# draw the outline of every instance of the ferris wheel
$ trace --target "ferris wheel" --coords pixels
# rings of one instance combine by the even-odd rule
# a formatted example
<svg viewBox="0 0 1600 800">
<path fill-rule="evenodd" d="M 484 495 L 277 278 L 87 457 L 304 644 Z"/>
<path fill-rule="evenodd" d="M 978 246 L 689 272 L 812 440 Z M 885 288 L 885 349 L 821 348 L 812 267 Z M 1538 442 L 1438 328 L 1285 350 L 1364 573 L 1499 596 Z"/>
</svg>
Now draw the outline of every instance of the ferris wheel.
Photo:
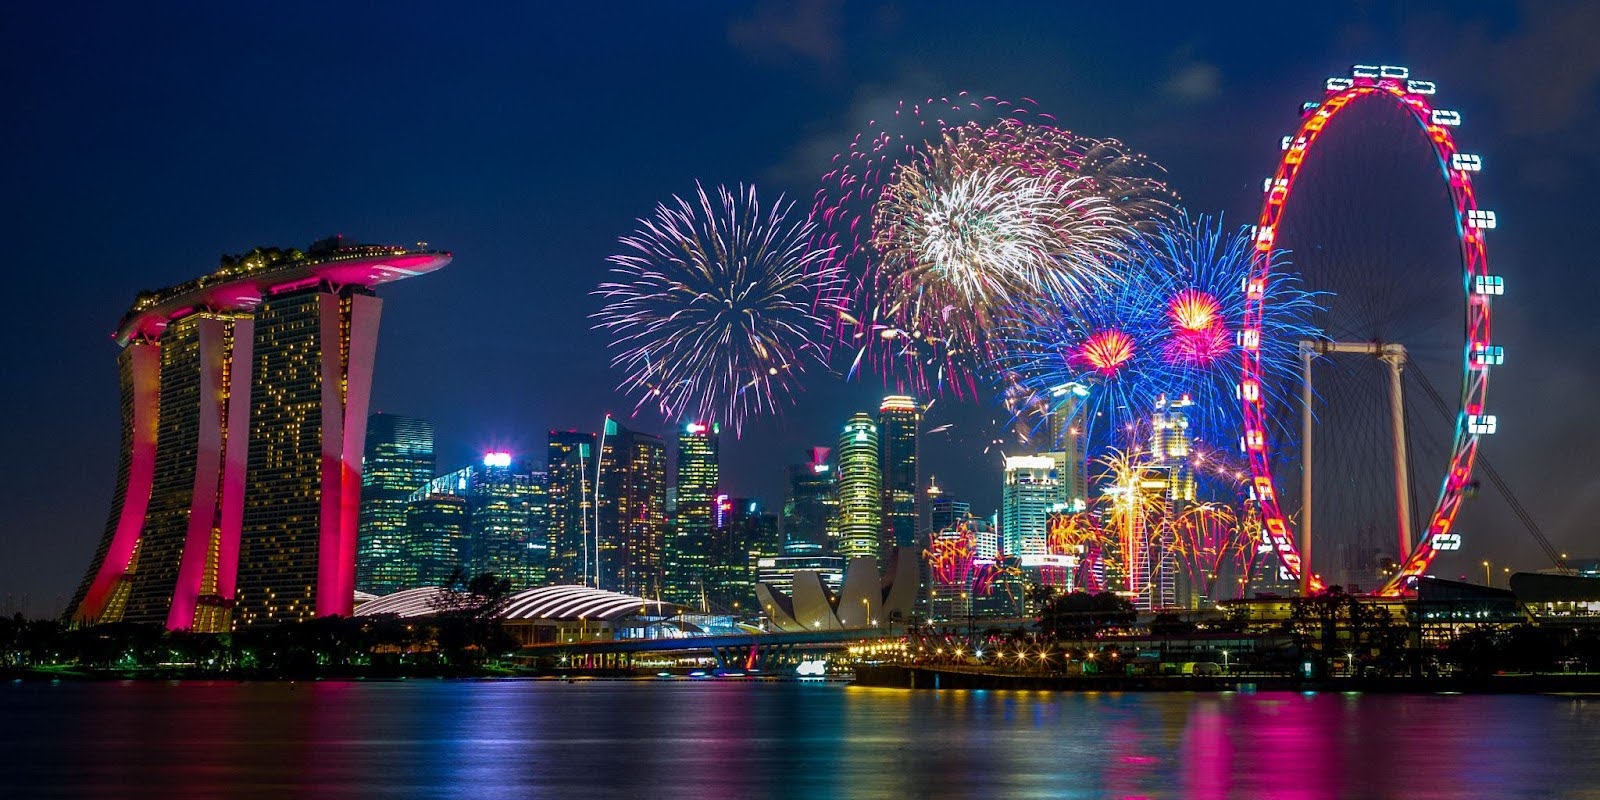
<svg viewBox="0 0 1600 800">
<path fill-rule="evenodd" d="M 1327 362 L 1361 358 L 1375 366 L 1377 378 L 1363 393 L 1381 416 L 1388 452 L 1368 452 L 1361 468 L 1387 474 L 1392 513 L 1394 566 L 1377 594 L 1392 597 L 1409 592 L 1439 554 L 1460 549 L 1463 537 L 1454 527 L 1463 502 L 1473 486 L 1473 465 L 1481 438 L 1494 433 L 1498 422 L 1485 406 L 1489 371 L 1504 361 L 1504 350 L 1489 335 L 1493 299 L 1504 292 L 1503 278 L 1489 272 L 1484 236 L 1497 225 L 1494 212 L 1479 208 L 1472 183 L 1482 158 L 1459 150 L 1454 136 L 1462 115 L 1434 105 L 1435 83 L 1411 78 L 1406 67 L 1356 65 L 1347 77 L 1328 78 L 1322 100 L 1303 104 L 1299 130 L 1284 138 L 1276 173 L 1264 183 L 1265 201 L 1254 234 L 1256 261 L 1246 291 L 1245 323 L 1240 334 L 1242 365 L 1239 393 L 1243 415 L 1242 443 L 1261 517 L 1264 545 L 1275 552 L 1286 578 L 1298 581 L 1303 594 L 1325 588 L 1311 556 L 1325 490 L 1315 489 L 1314 454 L 1331 443 L 1313 415 L 1318 373 Z M 1409 341 L 1379 324 L 1328 327 L 1328 339 L 1300 342 L 1301 375 L 1297 425 L 1283 425 L 1284 408 L 1270 408 L 1260 354 L 1263 306 L 1270 301 L 1275 252 L 1286 245 L 1293 255 L 1300 242 L 1286 243 L 1295 207 L 1308 204 L 1303 173 L 1337 145 L 1326 144 L 1367 123 L 1363 115 L 1375 106 L 1403 123 L 1378 135 L 1415 138 L 1418 131 L 1437 164 L 1422 165 L 1438 178 L 1453 213 L 1454 267 L 1421 298 L 1384 288 L 1409 279 L 1392 264 L 1379 264 L 1360 276 L 1345 266 L 1341 294 L 1328 302 L 1347 311 L 1346 318 L 1393 320 L 1414 312 L 1447 311 L 1446 328 Z M 1408 414 L 1407 374 L 1448 413 L 1431 420 Z M 1427 380 L 1426 371 L 1456 379 L 1459 389 L 1454 405 Z M 1419 466 L 1412 444 L 1432 434 L 1439 455 Z M 1418 362 L 1418 353 L 1432 347 L 1444 354 L 1425 370 Z M 1430 486 L 1438 487 L 1430 511 L 1423 503 Z M 1302 273 L 1313 286 L 1319 277 L 1301 262 Z M 1286 494 L 1298 500 L 1298 513 L 1290 517 Z M 1299 442 L 1281 432 L 1299 427 Z M 1284 454 L 1299 448 L 1294 460 Z M 1387 304 L 1382 314 L 1371 309 Z"/>
</svg>

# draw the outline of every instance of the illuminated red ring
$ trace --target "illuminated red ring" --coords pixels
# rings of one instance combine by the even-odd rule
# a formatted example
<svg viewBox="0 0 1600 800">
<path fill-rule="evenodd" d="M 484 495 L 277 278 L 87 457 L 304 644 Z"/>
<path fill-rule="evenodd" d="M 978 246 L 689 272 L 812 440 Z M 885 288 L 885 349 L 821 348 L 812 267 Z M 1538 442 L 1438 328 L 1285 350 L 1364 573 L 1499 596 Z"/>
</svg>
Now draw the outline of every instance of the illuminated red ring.
<svg viewBox="0 0 1600 800">
<path fill-rule="evenodd" d="M 1387 98 L 1412 115 L 1432 143 L 1454 202 L 1463 271 L 1465 317 L 1461 395 L 1449 465 L 1425 530 L 1395 576 L 1376 594 L 1393 597 L 1411 591 L 1416 578 L 1425 573 L 1439 550 L 1459 548 L 1459 536 L 1452 536 L 1452 528 L 1471 475 L 1479 436 L 1468 424 L 1469 415 L 1481 415 L 1486 395 L 1489 363 L 1475 363 L 1474 348 L 1490 345 L 1490 295 L 1478 293 L 1479 279 L 1488 279 L 1483 229 L 1474 225 L 1478 209 L 1469 175 L 1478 165 L 1470 159 L 1461 160 L 1449 125 L 1438 122 L 1428 98 L 1433 84 L 1392 77 L 1357 77 L 1331 80 L 1322 104 L 1308 104 L 1303 124 L 1288 143 L 1274 176 L 1266 185 L 1266 198 L 1256 231 L 1255 265 L 1247 292 L 1244 319 L 1241 394 L 1245 446 L 1267 541 L 1274 543 L 1285 571 L 1298 581 L 1302 559 L 1280 505 L 1270 467 L 1270 445 L 1260 387 L 1262 375 L 1258 346 L 1266 283 L 1272 279 L 1270 257 L 1283 211 L 1303 161 L 1329 121 L 1352 102 L 1364 96 Z M 1322 583 L 1313 576 L 1312 591 L 1321 591 Z"/>
</svg>

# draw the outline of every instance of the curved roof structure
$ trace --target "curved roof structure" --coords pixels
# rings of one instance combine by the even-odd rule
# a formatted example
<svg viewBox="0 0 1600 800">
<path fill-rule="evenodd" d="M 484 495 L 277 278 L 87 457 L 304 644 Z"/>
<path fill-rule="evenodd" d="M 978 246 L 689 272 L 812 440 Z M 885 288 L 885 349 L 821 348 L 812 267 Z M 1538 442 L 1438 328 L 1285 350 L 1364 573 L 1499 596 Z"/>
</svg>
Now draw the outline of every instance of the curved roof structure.
<svg viewBox="0 0 1600 800">
<path fill-rule="evenodd" d="M 365 591 L 357 590 L 353 594 L 354 604 L 359 605 L 378 599 L 379 596 Z"/>
<path fill-rule="evenodd" d="M 120 323 L 115 338 L 121 347 L 136 338 L 157 338 L 170 322 L 200 310 L 237 311 L 253 309 L 267 296 L 322 284 L 373 286 L 434 271 L 449 263 L 452 254 L 445 251 L 409 251 L 400 247 L 355 245 L 310 254 L 296 253 L 276 261 L 246 261 L 180 285 L 142 294 Z"/>
<path fill-rule="evenodd" d="M 369 616 L 392 615 L 407 618 L 427 616 L 436 614 L 440 608 L 443 597 L 452 591 L 442 587 L 421 587 L 395 592 L 364 603 L 354 611 L 354 616 Z"/>
<path fill-rule="evenodd" d="M 674 604 L 578 585 L 555 585 L 524 590 L 512 596 L 501 616 L 508 620 L 602 620 L 611 621 L 633 615 L 647 615 L 666 616 L 681 610 Z"/>
</svg>

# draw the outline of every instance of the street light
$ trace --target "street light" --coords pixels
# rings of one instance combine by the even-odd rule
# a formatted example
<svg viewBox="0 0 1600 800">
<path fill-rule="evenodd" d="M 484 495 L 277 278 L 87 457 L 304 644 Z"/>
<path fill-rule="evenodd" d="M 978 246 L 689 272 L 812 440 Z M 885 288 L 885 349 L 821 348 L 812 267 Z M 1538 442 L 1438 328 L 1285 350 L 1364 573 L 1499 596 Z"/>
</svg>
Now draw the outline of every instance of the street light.
<svg viewBox="0 0 1600 800">
<path fill-rule="evenodd" d="M 1221 654 L 1223 657 L 1223 669 L 1225 672 L 1228 671 L 1229 665 L 1229 650 L 1222 650 Z"/>
<path fill-rule="evenodd" d="M 1481 562 L 1485 570 L 1485 581 L 1486 585 L 1492 585 L 1492 582 L 1490 569 L 1491 565 L 1489 560 L 1485 560 Z"/>
</svg>

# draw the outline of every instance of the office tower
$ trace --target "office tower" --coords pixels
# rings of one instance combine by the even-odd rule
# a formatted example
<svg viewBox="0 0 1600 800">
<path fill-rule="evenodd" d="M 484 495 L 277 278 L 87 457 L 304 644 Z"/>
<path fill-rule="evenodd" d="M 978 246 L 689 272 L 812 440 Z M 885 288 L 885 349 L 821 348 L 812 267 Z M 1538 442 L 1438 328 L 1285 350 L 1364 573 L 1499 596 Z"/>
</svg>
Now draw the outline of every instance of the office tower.
<svg viewBox="0 0 1600 800">
<path fill-rule="evenodd" d="M 304 251 L 260 247 L 243 256 L 225 257 L 217 271 L 185 283 L 139 296 L 117 329 L 122 395 L 122 452 L 110 518 L 92 564 L 71 605 L 71 616 L 80 622 L 155 622 L 174 630 L 225 631 L 237 625 L 349 614 L 353 605 L 362 454 L 381 303 L 373 293 L 374 286 L 436 270 L 450 261 L 450 254 L 358 245 L 329 238 Z"/>
<path fill-rule="evenodd" d="M 1039 454 L 1051 457 L 1056 463 L 1058 486 L 1057 502 L 1068 511 L 1081 511 L 1087 508 L 1088 493 L 1087 460 L 1084 448 L 1084 422 L 1082 418 L 1082 403 L 1089 390 L 1080 384 L 1072 383 L 1057 390 L 1045 427 L 1046 432 Z"/>
<path fill-rule="evenodd" d="M 1041 556 L 1047 554 L 1047 536 L 1048 516 L 1056 507 L 1058 484 L 1054 459 L 1044 456 L 1014 456 L 1005 458 L 1004 465 L 1000 533 L 1004 555 L 1026 559 L 1031 556 Z"/>
<path fill-rule="evenodd" d="M 885 397 L 880 404 L 878 423 L 880 452 L 879 459 L 883 484 L 882 534 L 878 552 L 880 563 L 887 563 L 888 555 L 897 547 L 915 546 L 918 523 L 918 444 L 922 408 L 915 397 L 896 395 Z"/>
<path fill-rule="evenodd" d="M 596 435 L 575 430 L 561 431 L 548 431 L 547 448 L 547 519 L 549 548 L 546 581 L 551 584 L 581 584 L 593 582 L 590 572 L 590 533 L 596 444 Z"/>
<path fill-rule="evenodd" d="M 411 493 L 432 478 L 435 472 L 434 431 L 432 424 L 426 421 L 392 414 L 377 413 L 369 415 L 363 459 L 356 586 L 359 590 L 381 595 L 415 585 L 415 570 L 406 553 L 408 531 L 406 503 Z"/>
<path fill-rule="evenodd" d="M 669 600 L 699 608 L 706 604 L 706 583 L 713 550 L 712 534 L 719 474 L 719 426 L 715 422 L 709 425 L 690 421 L 679 432 L 675 479 L 676 497 L 673 531 L 672 561 L 667 565 L 666 595 Z"/>
<path fill-rule="evenodd" d="M 839 526 L 840 534 L 839 554 L 847 560 L 858 556 L 877 555 L 882 525 L 882 473 L 879 460 L 878 428 L 869 415 L 859 411 L 847 422 L 839 439 L 837 476 Z"/>
<path fill-rule="evenodd" d="M 464 496 L 452 493 L 430 491 L 425 487 L 408 502 L 407 519 L 408 529 L 407 558 L 416 574 L 412 588 L 445 585 L 459 572 L 463 577 L 471 574 L 468 564 L 470 541 L 467 529 L 468 519 L 468 503 Z"/>
<path fill-rule="evenodd" d="M 528 579 L 531 585 L 540 586 L 549 585 L 548 569 L 550 554 L 548 476 L 546 471 L 530 470 L 530 493 L 528 559 Z"/>
<path fill-rule="evenodd" d="M 537 484 L 530 464 L 514 459 L 509 452 L 489 452 L 483 457 L 481 465 L 468 468 L 467 503 L 469 552 L 468 571 L 473 575 L 492 573 L 510 581 L 513 590 L 531 588 L 542 583 L 543 564 L 539 559 L 544 554 L 536 546 L 544 533 L 535 527 L 535 506 L 541 503 L 542 488 Z"/>
<path fill-rule="evenodd" d="M 1195 501 L 1196 486 L 1191 459 L 1192 440 L 1189 431 L 1188 411 L 1194 404 L 1186 395 L 1174 400 L 1159 398 L 1151 418 L 1150 459 L 1153 467 L 1163 473 L 1167 481 L 1165 492 L 1166 500 L 1173 505 L 1173 511 L 1181 511 L 1183 506 Z"/>
<path fill-rule="evenodd" d="M 1166 519 L 1172 519 L 1196 500 L 1196 484 L 1192 462 L 1192 440 L 1189 431 L 1188 411 L 1194 404 L 1188 396 L 1175 399 L 1159 398 L 1151 417 L 1150 459 L 1152 471 L 1161 478 L 1164 485 L 1159 490 L 1164 501 Z M 1187 605 L 1197 604 L 1203 586 L 1198 593 L 1181 573 L 1177 561 L 1176 542 L 1170 525 L 1163 525 L 1155 537 L 1150 553 L 1150 605 L 1155 608 L 1176 607 L 1181 590 Z"/>
<path fill-rule="evenodd" d="M 661 595 L 666 531 L 666 448 L 658 436 L 630 430 L 607 417 L 601 445 L 597 539 L 596 545 L 599 555 L 599 588 L 651 598 Z"/>
<path fill-rule="evenodd" d="M 970 504 L 946 493 L 941 492 L 930 502 L 930 527 L 932 532 L 942 532 L 953 528 L 959 523 L 970 518 Z"/>
<path fill-rule="evenodd" d="M 832 551 L 837 533 L 837 503 L 835 475 L 828 458 L 829 448 L 815 447 L 807 451 L 808 459 L 806 463 L 789 465 L 789 493 L 783 509 L 782 526 L 784 555 L 814 555 Z"/>
<path fill-rule="evenodd" d="M 761 559 L 775 557 L 779 549 L 779 518 L 776 513 L 763 510 L 756 500 L 718 495 L 715 505 L 712 553 L 707 572 L 707 594 L 709 605 L 713 610 L 731 613 L 752 610 L 755 599 L 755 584 Z"/>
</svg>

